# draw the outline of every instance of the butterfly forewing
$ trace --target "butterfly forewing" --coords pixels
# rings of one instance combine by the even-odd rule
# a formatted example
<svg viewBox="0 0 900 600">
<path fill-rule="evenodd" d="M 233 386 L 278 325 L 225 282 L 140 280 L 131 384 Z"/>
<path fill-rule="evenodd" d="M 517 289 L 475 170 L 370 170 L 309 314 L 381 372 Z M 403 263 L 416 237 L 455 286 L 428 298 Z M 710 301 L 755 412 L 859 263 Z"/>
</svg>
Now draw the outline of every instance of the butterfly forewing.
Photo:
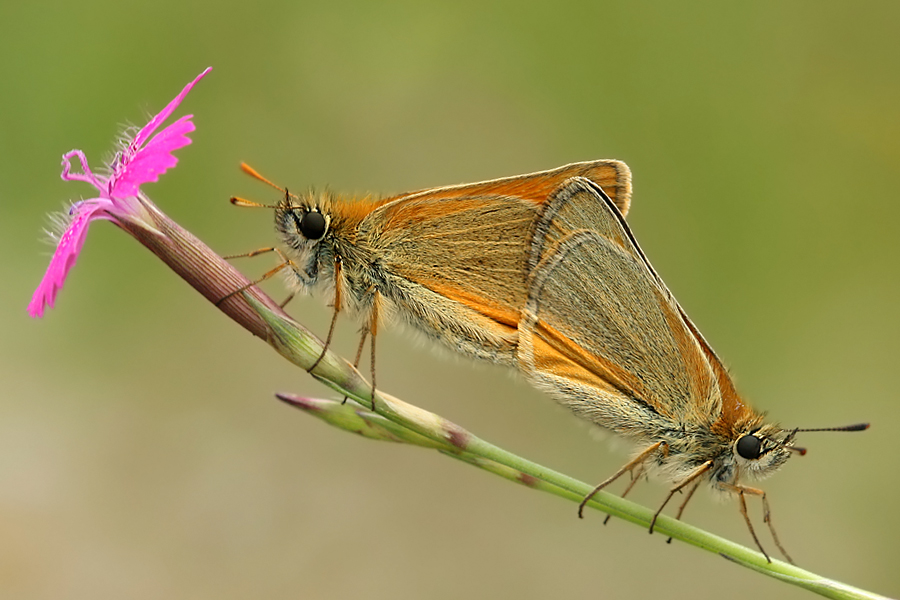
<svg viewBox="0 0 900 600">
<path fill-rule="evenodd" d="M 626 250 L 629 245 L 627 234 L 618 224 L 618 219 L 610 218 L 607 200 L 597 189 L 596 181 L 575 178 L 565 181 L 540 207 L 529 232 L 528 247 L 528 263 L 529 271 L 533 271 L 548 250 L 554 250 L 563 237 L 580 230 L 592 230 Z"/>
<path fill-rule="evenodd" d="M 501 196 L 520 198 L 541 205 L 566 181 L 575 177 L 582 177 L 591 181 L 602 188 L 622 215 L 627 215 L 630 205 L 632 189 L 630 169 L 624 162 L 609 159 L 574 163 L 550 170 L 474 183 L 434 188 L 402 194 L 388 201 L 406 200 L 421 196 L 427 196 L 433 198 L 445 198 Z"/>
<path fill-rule="evenodd" d="M 549 171 L 479 183 L 439 188 L 412 193 L 386 201 L 361 222 L 358 243 L 379 258 L 377 267 L 384 280 L 376 282 L 383 295 L 415 326 L 465 353 L 509 364 L 515 364 L 518 322 L 525 303 L 528 254 L 527 240 L 540 210 L 561 184 L 574 176 L 583 176 L 596 183 L 608 185 L 614 191 L 622 209 L 627 211 L 630 199 L 630 172 L 623 162 L 609 160 L 573 164 Z"/>
<path fill-rule="evenodd" d="M 644 259 L 627 230 L 627 226 L 599 191 L 577 180 L 566 186 L 555 199 L 568 196 L 568 204 L 589 203 L 594 226 L 562 235 L 576 220 L 578 211 L 564 205 L 547 222 L 545 240 L 536 240 L 545 250 L 530 279 L 519 355 L 526 373 L 551 388 L 561 368 L 569 372 L 569 377 L 586 384 L 581 394 L 619 394 L 618 403 L 607 403 L 614 414 L 594 420 L 608 426 L 622 410 L 648 410 L 675 418 L 701 406 L 708 415 L 717 414 L 718 390 L 715 377 L 703 349 L 682 317 L 680 309 Z M 566 397 L 566 403 L 579 403 L 579 394 L 556 393 Z"/>
<path fill-rule="evenodd" d="M 527 228 L 536 210 L 531 202 L 515 197 L 435 197 L 424 195 L 412 199 L 385 205 L 373 213 L 374 218 L 365 220 L 360 229 L 360 241 L 370 247 L 379 258 L 378 270 L 384 280 L 380 286 L 384 295 L 398 305 L 399 311 L 421 330 L 440 332 L 443 339 L 470 353 L 508 363 L 514 362 L 518 318 L 525 301 L 524 246 L 516 232 Z"/>
</svg>

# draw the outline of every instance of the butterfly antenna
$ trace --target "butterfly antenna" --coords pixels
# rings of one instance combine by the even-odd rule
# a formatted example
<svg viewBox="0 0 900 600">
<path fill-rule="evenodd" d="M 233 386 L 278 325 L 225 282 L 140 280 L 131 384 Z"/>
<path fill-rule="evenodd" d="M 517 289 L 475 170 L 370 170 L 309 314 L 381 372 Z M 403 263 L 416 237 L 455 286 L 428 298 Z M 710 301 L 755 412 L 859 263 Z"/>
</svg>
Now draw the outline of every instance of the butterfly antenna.
<svg viewBox="0 0 900 600">
<path fill-rule="evenodd" d="M 287 193 L 286 189 L 279 186 L 269 180 L 263 176 L 250 166 L 248 164 L 241 162 L 241 169 L 247 174 L 276 189 L 283 193 Z"/>
<path fill-rule="evenodd" d="M 857 424 L 837 427 L 823 428 L 798 429 L 792 430 L 796 433 L 803 432 L 813 432 L 836 431 L 862 431 L 868 429 L 871 425 L 868 423 L 859 423 Z"/>
<path fill-rule="evenodd" d="M 807 448 L 787 446 L 793 440 L 797 433 L 806 432 L 828 432 L 835 431 L 846 432 L 863 431 L 869 428 L 870 423 L 859 423 L 845 426 L 824 428 L 807 428 L 803 429 L 799 428 L 793 429 L 789 435 L 784 440 L 781 445 L 790 450 L 798 452 L 801 456 L 807 453 Z"/>
<path fill-rule="evenodd" d="M 280 191 L 287 197 L 293 196 L 288 190 L 275 184 L 263 176 L 254 169 L 245 163 L 241 163 L 241 169 L 247 174 Z M 277 209 L 278 205 L 269 205 L 260 203 L 239 197 L 232 197 L 230 200 L 233 205 L 241 207 Z"/>
<path fill-rule="evenodd" d="M 260 203 L 246 199 L 238 197 L 231 197 L 230 201 L 233 205 L 241 207 L 256 208 L 262 208 L 275 209 L 278 207 L 275 205 L 269 205 Z"/>
</svg>

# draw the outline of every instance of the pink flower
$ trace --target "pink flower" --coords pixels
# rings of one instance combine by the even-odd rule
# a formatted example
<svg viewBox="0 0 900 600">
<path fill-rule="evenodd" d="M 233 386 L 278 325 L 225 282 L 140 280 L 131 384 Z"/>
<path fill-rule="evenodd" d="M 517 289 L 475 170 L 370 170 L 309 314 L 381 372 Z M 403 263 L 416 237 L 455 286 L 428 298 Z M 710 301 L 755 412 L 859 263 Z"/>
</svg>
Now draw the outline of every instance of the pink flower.
<svg viewBox="0 0 900 600">
<path fill-rule="evenodd" d="M 62 179 L 66 181 L 84 181 L 97 188 L 100 196 L 74 203 L 67 217 L 65 230 L 61 235 L 50 263 L 27 308 L 30 317 L 42 317 L 45 306 L 53 307 L 57 293 L 62 287 L 69 270 L 73 267 L 86 238 L 88 226 L 93 220 L 139 220 L 143 209 L 139 196 L 141 184 L 157 181 L 160 174 L 176 165 L 177 161 L 172 152 L 191 143 L 187 135 L 195 129 L 191 114 L 183 116 L 157 134 L 152 135 L 180 104 L 193 87 L 210 71 L 211 67 L 205 70 L 190 83 L 158 114 L 149 121 L 116 155 L 108 168 L 110 176 L 94 175 L 82 150 L 73 150 L 63 155 Z M 82 168 L 80 173 L 72 173 L 70 160 L 77 157 Z"/>
</svg>

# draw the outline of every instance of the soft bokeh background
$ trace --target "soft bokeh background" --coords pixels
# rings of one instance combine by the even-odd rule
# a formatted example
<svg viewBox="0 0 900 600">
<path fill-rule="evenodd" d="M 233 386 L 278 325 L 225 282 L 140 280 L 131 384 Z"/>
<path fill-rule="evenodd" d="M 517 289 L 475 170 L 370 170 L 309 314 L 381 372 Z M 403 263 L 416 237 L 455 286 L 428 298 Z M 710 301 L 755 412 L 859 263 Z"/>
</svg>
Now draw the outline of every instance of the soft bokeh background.
<svg viewBox="0 0 900 600">
<path fill-rule="evenodd" d="M 888 595 L 900 594 L 896 546 L 900 481 L 896 448 L 900 370 L 898 165 L 900 161 L 900 59 L 897 3 L 774 2 L 722 7 L 721 3 L 333 2 L 130 3 L 88 0 L 77 3 L 4 3 L 0 9 L 0 275 L 0 596 L 7 598 L 286 598 L 809 597 L 806 593 L 618 521 L 602 528 L 599 512 L 579 522 L 572 504 L 503 481 L 432 452 L 359 439 L 289 409 L 271 396 L 279 390 L 334 397 L 207 304 L 139 245 L 107 223 L 96 226 L 56 308 L 42 320 L 27 319 L 25 306 L 47 263 L 50 247 L 38 242 L 46 213 L 93 190 L 59 180 L 59 156 L 74 146 L 100 164 L 124 122 L 142 124 L 208 64 L 215 69 L 188 97 L 180 114 L 194 112 L 198 129 L 178 168 L 144 189 L 172 216 L 224 254 L 272 244 L 271 215 L 228 206 L 232 193 L 273 202 L 277 195 L 238 172 L 241 159 L 294 190 L 313 185 L 351 192 L 394 192 L 542 170 L 577 160 L 620 157 L 634 169 L 635 195 L 630 221 L 649 258 L 730 367 L 747 398 L 786 425 L 825 426 L 872 420 L 866 434 L 808 434 L 801 441 L 812 449 L 766 483 L 782 539 L 802 567 Z M 590 482 L 600 481 L 624 462 L 624 453 L 592 438 L 587 426 L 503 370 L 429 352 L 401 332 L 387 331 L 380 338 L 379 381 L 385 390 L 447 417 L 495 443 Z M 698 494 L 687 520 L 745 544 L 750 540 L 735 505 Z M 330 314 L 315 297 L 291 305 L 300 319 L 323 334 Z M 355 348 L 355 326 L 344 321 L 336 346 L 349 356 Z M 638 488 L 635 498 L 655 506 L 665 493 L 659 483 Z M 257 276 L 275 263 L 261 257 L 240 267 Z"/>
</svg>

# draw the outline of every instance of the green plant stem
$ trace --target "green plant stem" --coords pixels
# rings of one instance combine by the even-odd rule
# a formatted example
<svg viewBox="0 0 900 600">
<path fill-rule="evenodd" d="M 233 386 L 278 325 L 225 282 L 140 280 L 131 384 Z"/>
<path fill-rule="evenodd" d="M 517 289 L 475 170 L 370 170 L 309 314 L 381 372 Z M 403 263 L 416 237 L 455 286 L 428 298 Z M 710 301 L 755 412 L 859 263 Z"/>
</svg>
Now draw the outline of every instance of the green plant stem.
<svg viewBox="0 0 900 600">
<path fill-rule="evenodd" d="M 542 490 L 578 503 L 594 488 L 590 485 L 516 455 L 481 439 L 448 420 L 376 390 L 374 397 L 368 384 L 349 363 L 327 351 L 325 356 L 311 374 L 333 389 L 352 398 L 370 410 L 360 409 L 359 415 L 369 422 L 390 423 L 392 428 L 398 426 L 417 436 L 429 440 L 428 445 L 407 439 L 401 441 L 435 448 L 445 454 L 531 488 Z M 655 532 L 717 554 L 731 561 L 766 575 L 833 599 L 872 599 L 885 597 L 828 579 L 779 560 L 768 561 L 761 553 L 665 515 L 659 515 L 654 528 Z M 271 311 L 249 294 L 246 298 L 271 329 L 270 344 L 287 359 L 305 369 L 309 369 L 322 351 L 321 342 L 311 337 L 306 329 L 294 325 L 292 319 Z M 653 510 L 612 494 L 600 491 L 587 505 L 598 510 L 648 529 L 654 514 Z"/>
<path fill-rule="evenodd" d="M 379 391 L 373 395 L 371 386 L 350 363 L 327 350 L 311 374 L 322 383 L 368 407 L 336 414 L 331 401 L 300 401 L 291 403 L 321 417 L 331 424 L 368 437 L 429 447 L 510 480 L 578 502 L 592 490 L 592 486 L 532 462 L 484 441 L 452 422 Z M 305 370 L 309 370 L 323 351 L 323 343 L 288 315 L 270 298 L 220 256 L 158 209 L 147 197 L 140 196 L 146 210 L 147 226 L 120 220 L 115 223 L 142 243 L 224 313 L 254 335 L 264 339 L 284 357 Z M 655 532 L 720 555 L 750 569 L 830 598 L 841 599 L 874 599 L 883 597 L 817 575 L 775 559 L 770 564 L 760 553 L 661 514 L 656 523 Z M 653 516 L 653 510 L 601 491 L 587 505 L 647 529 Z"/>
</svg>

